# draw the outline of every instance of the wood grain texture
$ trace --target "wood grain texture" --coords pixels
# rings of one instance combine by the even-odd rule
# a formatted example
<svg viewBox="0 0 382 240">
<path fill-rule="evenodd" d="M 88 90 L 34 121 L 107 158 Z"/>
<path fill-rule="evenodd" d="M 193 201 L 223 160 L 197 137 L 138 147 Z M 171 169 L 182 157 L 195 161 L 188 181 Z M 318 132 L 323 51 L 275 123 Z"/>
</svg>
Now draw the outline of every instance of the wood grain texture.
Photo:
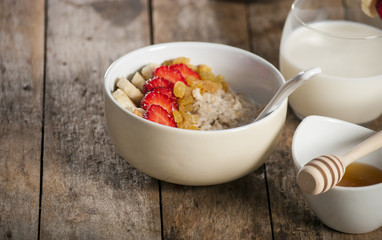
<svg viewBox="0 0 382 240">
<path fill-rule="evenodd" d="M 166 183 L 162 183 L 162 204 L 164 236 L 165 239 L 270 239 L 272 238 L 266 193 L 266 188 L 264 176 L 264 169 L 261 167 L 253 173 L 243 178 L 229 183 L 205 187 L 194 187 L 175 185 Z"/>
<path fill-rule="evenodd" d="M 253 173 L 243 178 L 230 183 L 207 187 L 187 187 L 162 182 L 162 199 L 163 233 L 165 239 L 270 239 L 272 238 L 263 166 Z M 201 41 L 223 43 L 249 50 L 249 42 L 246 3 L 239 1 L 180 1 L 153 1 L 153 19 L 154 39 L 155 43 L 159 42 L 180 41 Z"/>
<path fill-rule="evenodd" d="M 267 60 L 275 66 L 279 67 L 279 48 L 282 31 L 288 13 L 293 0 L 264 0 L 262 1 L 250 1 L 248 8 L 249 14 L 248 18 L 249 24 L 249 30 L 251 37 L 251 47 L 252 51 Z"/>
<path fill-rule="evenodd" d="M 46 75 L 46 107 L 44 160 L 41 235 L 41 239 L 161 239 L 158 182 L 137 171 L 118 155 L 112 145 L 105 128 L 103 106 L 103 75 L 112 61 L 129 51 L 150 44 L 148 14 L 148 7 L 146 1 L 69 1 L 51 0 L 48 5 L 48 13 Z"/>
<path fill-rule="evenodd" d="M 174 41 L 204 41 L 209 42 L 222 43 L 246 49 L 249 47 L 248 41 L 248 37 L 246 4 L 242 1 L 203 0 L 192 1 L 190 0 L 178 0 L 174 1 L 152 0 L 153 10 L 153 35 L 154 43 L 158 43 Z"/>
<path fill-rule="evenodd" d="M 36 239 L 38 230 L 39 199 L 40 189 L 40 173 L 42 110 L 43 77 L 44 61 L 44 1 L 40 0 L 31 2 L 9 1 L 0 1 L 0 140 L 0 239 Z"/>
</svg>

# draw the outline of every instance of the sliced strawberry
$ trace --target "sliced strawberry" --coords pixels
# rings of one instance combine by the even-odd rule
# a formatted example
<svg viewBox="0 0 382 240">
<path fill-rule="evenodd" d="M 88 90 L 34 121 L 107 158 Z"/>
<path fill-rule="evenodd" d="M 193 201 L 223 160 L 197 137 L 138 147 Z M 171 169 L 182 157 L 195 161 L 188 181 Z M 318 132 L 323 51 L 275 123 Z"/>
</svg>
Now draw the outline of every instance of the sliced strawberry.
<svg viewBox="0 0 382 240">
<path fill-rule="evenodd" d="M 152 105 L 158 105 L 164 108 L 168 113 L 170 113 L 174 112 L 172 111 L 177 109 L 177 105 L 176 100 L 174 100 L 162 93 L 154 91 L 150 91 L 144 96 L 141 102 L 141 107 L 146 110 Z"/>
<path fill-rule="evenodd" d="M 146 81 L 146 82 L 143 87 L 144 94 L 145 93 L 151 91 L 156 88 L 168 88 L 173 89 L 174 85 L 175 84 L 161 77 L 155 77 Z"/>
<path fill-rule="evenodd" d="M 200 77 L 198 73 L 194 71 L 185 64 L 181 63 L 177 64 L 174 64 L 170 66 L 172 68 L 177 70 L 181 72 L 182 76 L 186 79 L 188 76 L 192 76 L 198 79 L 200 79 Z"/>
<path fill-rule="evenodd" d="M 156 88 L 150 91 L 158 92 L 163 94 L 167 96 L 171 99 L 175 101 L 177 100 L 177 99 L 173 92 L 173 89 L 168 88 L 164 87 L 159 87 L 161 88 Z"/>
<path fill-rule="evenodd" d="M 166 111 L 163 107 L 154 104 L 149 107 L 145 113 L 144 112 L 143 118 L 160 124 L 172 127 L 177 127 L 176 123 L 173 116 Z"/>
<path fill-rule="evenodd" d="M 376 3 L 376 9 L 378 14 L 381 19 L 382 19 L 382 0 L 378 0 Z"/>
<path fill-rule="evenodd" d="M 181 81 L 187 84 L 187 83 L 182 75 L 180 71 L 177 70 L 170 67 L 170 66 L 165 65 L 157 68 L 156 69 L 153 74 L 153 76 L 157 76 L 162 77 L 166 79 L 175 84 L 177 81 Z"/>
</svg>

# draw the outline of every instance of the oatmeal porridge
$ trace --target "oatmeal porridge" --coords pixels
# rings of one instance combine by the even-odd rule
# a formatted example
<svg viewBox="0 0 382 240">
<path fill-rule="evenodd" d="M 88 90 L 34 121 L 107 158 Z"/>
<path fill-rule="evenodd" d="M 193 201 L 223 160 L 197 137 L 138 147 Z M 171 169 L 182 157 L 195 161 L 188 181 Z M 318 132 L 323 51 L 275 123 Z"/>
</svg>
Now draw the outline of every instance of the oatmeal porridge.
<svg viewBox="0 0 382 240">
<path fill-rule="evenodd" d="M 129 81 L 126 77 L 120 77 L 116 83 L 116 88 L 113 93 L 113 97 L 121 106 L 139 116 L 154 122 L 173 127 L 196 130 L 215 130 L 233 128 L 247 124 L 254 121 L 259 111 L 258 105 L 242 94 L 231 91 L 223 76 L 214 74 L 211 68 L 204 64 L 198 65 L 191 64 L 188 58 L 182 57 L 166 61 L 161 64 L 150 64 L 137 71 Z"/>
</svg>

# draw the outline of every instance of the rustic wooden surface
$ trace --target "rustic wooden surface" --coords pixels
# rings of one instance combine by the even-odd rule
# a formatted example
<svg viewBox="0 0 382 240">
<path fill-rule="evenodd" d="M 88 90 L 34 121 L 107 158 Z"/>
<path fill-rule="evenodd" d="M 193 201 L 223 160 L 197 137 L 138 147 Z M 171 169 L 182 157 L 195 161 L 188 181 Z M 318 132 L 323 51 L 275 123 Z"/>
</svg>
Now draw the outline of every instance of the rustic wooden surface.
<svg viewBox="0 0 382 240">
<path fill-rule="evenodd" d="M 44 1 L 27 1 L 23 4 L 17 4 L 11 0 L 0 1 L 0 140 L 0 239 L 36 239 L 38 235 L 40 182 L 40 170 L 43 106 L 44 44 Z M 32 28 L 27 26 L 35 26 Z"/>
<path fill-rule="evenodd" d="M 323 225 L 308 207 L 295 183 L 290 148 L 293 134 L 300 121 L 289 111 L 285 127 L 278 147 L 262 167 L 247 176 L 229 183 L 205 187 L 182 186 L 159 181 L 143 174 L 133 168 L 115 152 L 104 126 L 102 90 L 103 74 L 112 61 L 128 51 L 154 43 L 174 41 L 204 41 L 228 44 L 257 53 L 278 67 L 278 52 L 282 28 L 292 0 L 249 0 L 245 1 L 213 0 L 121 0 L 107 1 L 85 0 L 48 0 L 24 1 L 2 0 L 0 4 L 0 229 L 0 239 L 382 239 L 382 228 L 368 234 L 354 235 L 339 233 Z M 382 117 L 366 126 L 376 130 L 382 130 Z"/>
</svg>

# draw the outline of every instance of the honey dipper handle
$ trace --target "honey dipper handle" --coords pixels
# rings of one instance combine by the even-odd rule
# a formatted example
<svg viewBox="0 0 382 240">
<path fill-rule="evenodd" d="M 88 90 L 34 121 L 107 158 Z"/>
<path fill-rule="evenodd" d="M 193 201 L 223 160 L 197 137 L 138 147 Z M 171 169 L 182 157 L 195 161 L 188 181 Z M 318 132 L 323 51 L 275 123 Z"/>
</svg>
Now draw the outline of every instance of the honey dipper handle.
<svg viewBox="0 0 382 240">
<path fill-rule="evenodd" d="M 344 167 L 348 166 L 349 164 L 378 149 L 382 147 L 382 131 L 379 131 L 379 132 L 373 135 L 362 142 L 356 146 L 351 150 L 345 154 L 341 157 L 341 160 L 344 165 Z"/>
</svg>

